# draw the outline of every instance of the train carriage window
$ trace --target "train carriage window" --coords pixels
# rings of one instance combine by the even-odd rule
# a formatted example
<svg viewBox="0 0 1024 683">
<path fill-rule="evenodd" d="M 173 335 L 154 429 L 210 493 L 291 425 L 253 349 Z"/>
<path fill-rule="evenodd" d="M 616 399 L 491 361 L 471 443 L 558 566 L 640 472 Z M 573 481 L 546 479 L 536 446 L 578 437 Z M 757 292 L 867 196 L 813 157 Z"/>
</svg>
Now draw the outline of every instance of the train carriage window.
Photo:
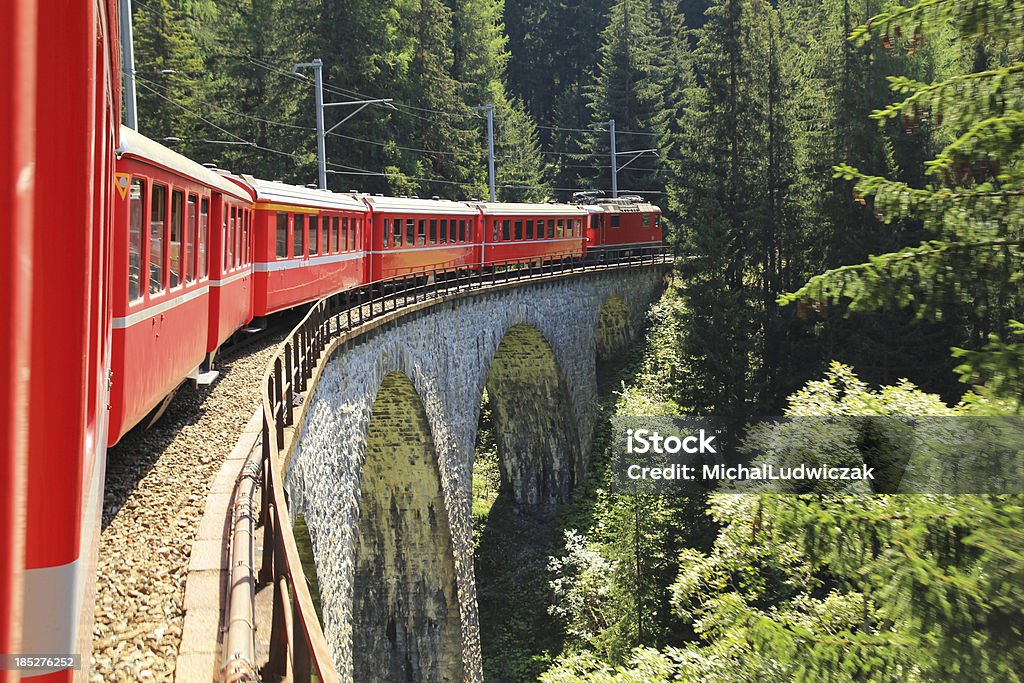
<svg viewBox="0 0 1024 683">
<path fill-rule="evenodd" d="M 209 260 L 208 256 L 209 242 L 209 199 L 204 197 L 200 203 L 199 226 L 199 260 L 200 278 L 206 279 L 209 274 Z"/>
<path fill-rule="evenodd" d="M 515 227 L 514 238 L 516 240 L 523 240 L 523 221 L 519 220 L 514 223 Z"/>
<path fill-rule="evenodd" d="M 507 241 L 511 239 L 511 220 L 503 220 L 502 225 L 502 240 Z"/>
<path fill-rule="evenodd" d="M 166 219 L 166 205 L 167 187 L 160 185 L 154 185 L 152 192 L 151 215 L 150 254 L 149 261 L 150 293 L 159 293 L 163 288 L 164 247 L 166 239 L 165 225 Z"/>
<path fill-rule="evenodd" d="M 349 247 L 349 234 L 350 228 L 349 223 L 349 219 L 347 216 L 341 218 L 341 251 L 348 251 Z"/>
<path fill-rule="evenodd" d="M 610 227 L 614 229 L 620 227 L 621 216 L 617 213 L 611 215 Z"/>
<path fill-rule="evenodd" d="M 184 218 L 184 193 L 180 190 L 175 190 L 172 195 L 170 238 L 170 249 L 169 286 L 173 288 L 181 284 L 182 276 L 182 237 Z"/>
<path fill-rule="evenodd" d="M 392 220 L 392 247 L 398 247 L 402 246 L 402 242 L 403 232 L 401 219 L 396 218 Z"/>
<path fill-rule="evenodd" d="M 416 230 L 415 223 L 415 219 L 410 218 L 406 220 L 406 229 L 405 242 L 406 246 L 415 246 L 415 240 Z"/>
<path fill-rule="evenodd" d="M 390 224 L 389 219 L 385 218 L 384 217 L 383 222 L 382 244 L 383 248 L 388 248 L 390 235 Z"/>
<path fill-rule="evenodd" d="M 418 229 L 416 243 L 417 245 L 421 246 L 426 244 L 426 219 L 418 219 Z"/>
<path fill-rule="evenodd" d="M 539 219 L 537 222 L 537 230 L 536 235 L 538 239 L 543 239 L 545 236 L 545 219 Z"/>
<path fill-rule="evenodd" d="M 164 248 L 166 237 L 165 225 L 166 221 L 166 211 L 167 187 L 160 185 L 154 185 L 152 190 L 151 211 L 150 248 L 149 262 L 150 292 L 157 293 L 163 290 Z"/>
<path fill-rule="evenodd" d="M 499 238 L 499 221 L 495 219 L 496 220 L 492 220 L 492 242 L 497 242 Z"/>
<path fill-rule="evenodd" d="M 525 234 L 526 239 L 534 239 L 534 220 L 527 220 L 526 223 L 526 236 Z"/>
<path fill-rule="evenodd" d="M 469 222 L 465 219 L 460 219 L 459 224 L 459 229 L 460 241 L 465 242 L 469 241 L 471 239 L 469 235 Z"/>
<path fill-rule="evenodd" d="M 252 211 L 248 209 L 244 209 L 245 221 L 245 256 L 244 261 L 246 265 L 250 265 L 252 261 L 252 228 L 251 224 L 252 220 Z"/>
<path fill-rule="evenodd" d="M 319 233 L 319 215 L 309 215 L 309 234 L 308 251 L 309 255 L 314 255 L 318 254 L 320 236 Z"/>
<path fill-rule="evenodd" d="M 134 301 L 142 296 L 141 282 L 142 262 L 142 253 L 146 188 L 145 181 L 140 179 L 133 179 L 129 193 L 129 300 Z"/>
<path fill-rule="evenodd" d="M 288 253 L 287 250 L 288 228 L 288 214 L 284 213 L 276 213 L 276 249 L 275 253 L 277 258 L 286 258 Z"/>
<path fill-rule="evenodd" d="M 565 236 L 565 219 L 557 219 L 557 228 L 556 235 L 559 239 Z"/>
<path fill-rule="evenodd" d="M 301 214 L 295 214 L 293 221 L 293 257 L 303 257 L 305 246 L 306 228 L 305 215 Z"/>
<path fill-rule="evenodd" d="M 437 219 L 429 219 L 429 244 L 438 244 L 438 224 Z"/>
<path fill-rule="evenodd" d="M 642 213 L 641 216 L 641 221 L 642 227 L 646 228 L 650 228 L 652 224 L 652 217 L 650 213 Z"/>
<path fill-rule="evenodd" d="M 440 219 L 439 237 L 439 241 L 442 245 L 448 243 L 448 219 Z M 454 220 L 453 225 L 454 227 Z"/>
<path fill-rule="evenodd" d="M 582 223 L 580 219 L 575 219 L 574 224 L 575 229 L 573 235 L 573 236 L 578 237 L 582 235 Z"/>
<path fill-rule="evenodd" d="M 454 243 L 459 240 L 457 232 L 456 219 L 452 218 L 449 222 L 449 242 Z"/>
<path fill-rule="evenodd" d="M 358 217 L 353 219 L 353 227 L 352 248 L 355 252 L 360 249 L 361 239 L 362 233 L 363 219 Z"/>
<path fill-rule="evenodd" d="M 555 238 L 555 220 L 550 218 L 547 222 L 546 234 L 548 238 Z"/>
<path fill-rule="evenodd" d="M 233 265 L 234 253 L 235 231 L 235 206 L 225 205 L 225 212 L 226 217 L 225 246 L 223 256 L 223 271 L 225 272 L 231 269 Z"/>
<path fill-rule="evenodd" d="M 185 280 L 190 283 L 196 281 L 196 274 L 195 261 L 197 254 L 196 245 L 197 225 L 198 217 L 197 213 L 198 209 L 198 197 L 193 194 L 189 194 L 187 204 L 186 225 Z"/>
<path fill-rule="evenodd" d="M 325 216 L 321 220 L 320 237 L 320 246 L 321 244 L 320 253 L 322 254 L 326 254 L 330 253 L 329 236 L 329 217 Z"/>
<path fill-rule="evenodd" d="M 336 253 L 341 250 L 339 240 L 340 220 L 338 216 L 331 216 L 331 252 Z"/>
<path fill-rule="evenodd" d="M 234 266 L 237 267 L 242 263 L 243 255 L 243 213 L 242 209 L 236 207 L 235 212 L 235 239 L 234 262 Z"/>
</svg>

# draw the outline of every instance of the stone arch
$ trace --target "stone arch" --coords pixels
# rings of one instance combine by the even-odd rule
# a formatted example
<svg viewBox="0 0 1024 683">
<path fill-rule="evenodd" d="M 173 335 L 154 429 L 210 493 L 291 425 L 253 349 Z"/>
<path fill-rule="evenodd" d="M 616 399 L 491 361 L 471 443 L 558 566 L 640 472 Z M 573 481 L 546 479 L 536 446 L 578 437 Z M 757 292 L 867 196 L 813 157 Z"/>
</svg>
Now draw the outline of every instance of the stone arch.
<svg viewBox="0 0 1024 683">
<path fill-rule="evenodd" d="M 394 372 L 385 375 L 373 403 L 360 482 L 359 511 L 355 529 L 352 623 L 353 680 L 360 681 L 463 681 L 463 648 L 451 529 L 445 506 L 434 441 L 423 403 L 407 375 Z"/>
<path fill-rule="evenodd" d="M 512 505 L 519 510 L 545 515 L 550 514 L 557 505 L 568 500 L 569 494 L 582 475 L 583 464 L 575 414 L 563 372 L 550 345 L 536 327 L 522 323 L 511 326 L 505 333 L 490 363 L 485 385 L 492 412 L 492 423 L 499 456 L 502 493 L 510 496 Z"/>
<path fill-rule="evenodd" d="M 635 336 L 633 314 L 623 297 L 614 294 L 607 299 L 602 307 L 598 318 L 595 336 L 597 363 L 604 363 L 613 362 L 621 352 L 627 348 Z"/>
</svg>

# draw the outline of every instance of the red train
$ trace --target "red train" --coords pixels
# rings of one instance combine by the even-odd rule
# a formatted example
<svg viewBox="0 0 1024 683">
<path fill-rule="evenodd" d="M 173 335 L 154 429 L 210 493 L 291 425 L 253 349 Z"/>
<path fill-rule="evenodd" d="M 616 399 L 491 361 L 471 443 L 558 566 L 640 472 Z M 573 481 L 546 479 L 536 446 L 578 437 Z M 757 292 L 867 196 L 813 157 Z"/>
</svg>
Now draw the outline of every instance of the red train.
<svg viewBox="0 0 1024 683">
<path fill-rule="evenodd" d="M 116 10 L 113 0 L 85 0 L 81 2 L 0 2 L 0 24 L 5 28 L 0 53 L 4 65 L 0 98 L 0 247 L 0 319 L 5 327 L 0 332 L 0 412 L 3 416 L 0 470 L 0 654 L 82 654 L 83 671 L 60 665 L 0 671 L 0 681 L 65 681 L 84 677 L 91 648 L 95 557 L 104 476 L 110 355 L 113 234 L 111 227 L 115 151 L 120 113 Z"/>
<path fill-rule="evenodd" d="M 115 265 L 113 357 L 109 444 L 115 444 L 125 432 L 163 404 L 183 380 L 209 381 L 216 350 L 233 334 L 253 321 L 339 291 L 440 269 L 467 270 L 502 262 L 579 258 L 590 252 L 616 247 L 648 248 L 662 242 L 659 208 L 631 199 L 608 200 L 592 205 L 477 203 L 330 192 L 252 178 L 220 175 L 124 127 L 118 158 L 115 205 Z"/>
<path fill-rule="evenodd" d="M 432 270 L 466 271 L 506 263 L 578 258 L 616 245 L 639 249 L 661 244 L 661 221 L 658 207 L 633 200 L 611 200 L 587 205 L 478 203 L 336 193 L 214 172 L 116 123 L 120 112 L 116 12 L 114 0 L 89 0 L 80 3 L 0 2 L 0 23 L 7 29 L 0 53 L 7 70 L 0 96 L 0 216 L 10 228 L 0 232 L 2 348 L 0 409 L 6 420 L 0 464 L 0 655 L 80 653 L 86 670 L 90 651 L 94 565 L 107 443 L 113 444 L 148 415 L 156 415 L 183 380 L 211 381 L 217 350 L 231 337 L 265 317 L 341 290 L 418 276 Z M 83 670 L 57 667 L 18 674 L 0 669 L 0 683 L 12 680 L 68 681 L 83 678 Z"/>
</svg>

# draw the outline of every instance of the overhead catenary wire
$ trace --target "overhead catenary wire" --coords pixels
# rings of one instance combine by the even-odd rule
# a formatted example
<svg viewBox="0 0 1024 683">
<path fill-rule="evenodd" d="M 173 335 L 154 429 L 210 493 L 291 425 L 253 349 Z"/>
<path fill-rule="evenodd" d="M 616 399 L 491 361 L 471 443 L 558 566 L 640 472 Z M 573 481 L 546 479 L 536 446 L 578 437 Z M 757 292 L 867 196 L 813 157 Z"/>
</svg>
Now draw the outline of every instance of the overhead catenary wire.
<svg viewBox="0 0 1024 683">
<path fill-rule="evenodd" d="M 288 157 L 295 160 L 306 161 L 298 154 L 261 145 L 226 129 L 161 92 L 157 88 L 170 88 L 143 77 L 136 77 L 143 88 L 214 129 L 228 136 L 238 143 L 266 152 Z M 331 163 L 332 173 L 382 177 L 399 177 L 416 181 L 477 188 L 477 184 L 444 179 L 409 175 L 399 172 L 375 171 L 345 164 Z M 394 143 L 368 139 L 332 132 L 334 136 L 352 141 L 384 147 L 388 146 L 419 154 L 435 154 L 443 156 L 472 156 L 471 152 L 450 152 L 405 146 Z M 309 132 L 315 130 L 310 127 L 269 119 L 231 109 L 222 105 L 199 100 L 203 104 L 230 115 L 249 119 L 272 125 Z M 519 185 L 506 183 L 500 186 L 507 189 L 540 189 L 554 191 L 577 192 L 584 188 L 556 188 L 538 185 Z M 574 157 L 578 159 L 595 156 L 607 157 L 611 154 L 584 152 L 541 151 L 545 155 Z M 245 57 L 256 65 L 305 82 L 309 80 L 300 75 L 290 73 L 255 58 Z M 224 144 L 218 140 L 200 139 L 195 142 Z M 652 191 L 630 191 L 635 193 L 660 194 L 665 193 Z M 449 113 L 425 108 L 420 110 L 436 113 Z M 586 129 L 565 129 L 586 132 L 600 132 Z M 586 167 L 601 170 L 599 166 Z M 635 171 L 649 171 L 639 168 Z M 657 172 L 657 168 L 649 172 Z"/>
</svg>

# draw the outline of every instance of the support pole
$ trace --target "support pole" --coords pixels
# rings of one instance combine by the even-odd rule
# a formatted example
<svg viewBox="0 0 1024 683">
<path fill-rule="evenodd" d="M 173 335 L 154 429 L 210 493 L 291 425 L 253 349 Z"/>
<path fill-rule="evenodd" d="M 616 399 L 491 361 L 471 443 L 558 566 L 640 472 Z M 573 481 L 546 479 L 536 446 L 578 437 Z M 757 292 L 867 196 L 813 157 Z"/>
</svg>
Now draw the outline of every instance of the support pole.
<svg viewBox="0 0 1024 683">
<path fill-rule="evenodd" d="M 494 104 L 486 104 L 488 120 L 488 143 L 489 165 L 489 179 L 490 201 L 496 202 L 495 158 L 494 135 Z"/>
<path fill-rule="evenodd" d="M 611 183 L 612 197 L 617 198 L 618 194 L 617 171 L 618 173 L 617 162 L 616 137 L 616 131 L 615 120 L 612 119 L 607 122 L 610 129 L 611 168 Z"/>
<path fill-rule="evenodd" d="M 138 131 L 137 108 L 137 99 L 135 75 L 135 65 L 133 43 L 132 18 L 131 0 L 119 0 L 120 37 L 123 62 L 122 66 L 125 106 L 125 125 L 134 130 Z"/>
<path fill-rule="evenodd" d="M 312 63 L 314 69 L 317 136 L 317 144 L 319 179 L 319 189 L 327 190 L 325 135 L 322 66 L 322 60 L 316 57 Z"/>
</svg>

